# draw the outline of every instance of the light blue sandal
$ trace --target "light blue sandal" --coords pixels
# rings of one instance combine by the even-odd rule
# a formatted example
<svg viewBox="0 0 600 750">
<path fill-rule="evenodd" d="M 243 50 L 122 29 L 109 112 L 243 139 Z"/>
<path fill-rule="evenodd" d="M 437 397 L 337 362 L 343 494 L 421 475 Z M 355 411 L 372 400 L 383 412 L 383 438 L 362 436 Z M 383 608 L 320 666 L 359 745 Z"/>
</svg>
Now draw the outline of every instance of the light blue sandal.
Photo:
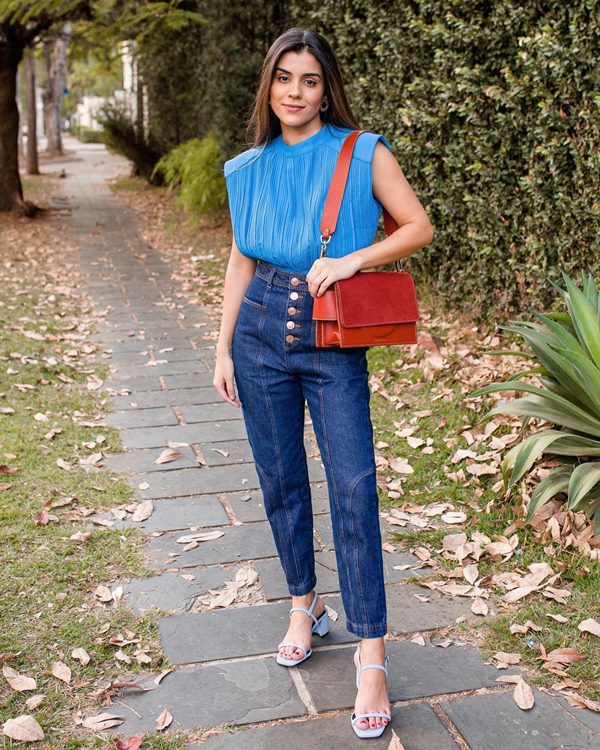
<svg viewBox="0 0 600 750">
<path fill-rule="evenodd" d="M 351 717 L 351 722 L 353 730 L 359 738 L 373 738 L 381 736 L 391 720 L 391 714 L 379 712 L 362 713 L 357 715 L 353 713 Z M 376 664 L 372 664 L 362 665 L 360 661 L 360 644 L 357 645 L 358 665 L 356 671 L 356 687 L 359 688 L 361 672 L 366 669 L 374 668 L 382 670 L 388 677 L 388 671 L 387 667 L 389 656 L 385 653 L 384 665 Z M 362 729 L 356 726 L 357 722 L 363 719 L 367 719 L 373 717 L 379 717 L 387 719 L 388 723 L 376 728 L 370 728 Z"/>
<path fill-rule="evenodd" d="M 328 634 L 329 630 L 329 614 L 326 606 L 319 619 L 314 615 L 313 611 L 317 601 L 317 593 L 315 592 L 310 608 L 298 607 L 291 607 L 289 615 L 294 611 L 303 611 L 313 619 L 312 632 L 317 634 L 322 637 Z M 312 647 L 308 651 L 301 646 L 291 642 L 283 642 L 278 645 L 278 649 L 284 646 L 292 646 L 304 652 L 304 656 L 298 659 L 289 659 L 284 657 L 280 654 L 277 654 L 276 660 L 278 664 L 285 666 L 295 666 L 309 658 L 312 654 Z"/>
</svg>

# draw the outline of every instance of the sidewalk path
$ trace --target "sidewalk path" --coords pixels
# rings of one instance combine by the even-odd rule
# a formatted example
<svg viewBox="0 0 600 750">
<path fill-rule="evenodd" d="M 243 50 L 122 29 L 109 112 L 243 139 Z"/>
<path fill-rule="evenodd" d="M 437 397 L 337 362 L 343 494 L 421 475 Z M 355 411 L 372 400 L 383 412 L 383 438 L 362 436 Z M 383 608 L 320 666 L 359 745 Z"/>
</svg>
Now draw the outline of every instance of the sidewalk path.
<svg viewBox="0 0 600 750">
<path fill-rule="evenodd" d="M 364 748 L 364 743 L 353 735 L 349 719 L 356 691 L 352 656 L 356 639 L 346 631 L 339 593 L 324 472 L 320 460 L 309 459 L 314 506 L 318 590 L 339 616 L 325 639 L 315 638 L 313 656 L 297 669 L 278 666 L 273 655 L 287 628 L 289 600 L 266 517 L 240 411 L 222 402 L 211 385 L 215 342 L 206 335 L 215 324 L 201 307 L 185 303 L 171 279 L 170 268 L 158 249 L 147 246 L 137 232 L 135 213 L 108 189 L 106 179 L 128 171 L 125 162 L 97 145 L 80 145 L 70 138 L 67 147 L 77 149 L 78 160 L 66 162 L 66 210 L 70 210 L 79 245 L 85 288 L 98 310 L 108 310 L 95 337 L 102 343 L 114 371 L 105 385 L 115 406 L 107 422 L 120 428 L 126 452 L 106 458 L 106 466 L 128 472 L 139 499 L 153 499 L 154 512 L 142 525 L 148 532 L 148 555 L 155 577 L 125 583 L 125 604 L 139 611 L 157 607 L 166 614 L 158 622 L 166 659 L 175 669 L 157 687 L 148 676 L 148 693 L 126 692 L 113 711 L 126 718 L 119 730 L 129 734 L 154 730 L 155 720 L 166 706 L 179 728 L 251 725 L 210 737 L 206 742 L 189 748 L 234 750 L 279 747 L 302 750 L 311 745 L 330 748 Z M 445 598 L 432 590 L 425 604 L 413 596 L 425 590 L 404 579 L 428 572 L 426 568 L 399 570 L 397 566 L 420 565 L 419 559 L 407 553 L 385 554 L 389 618 L 390 696 L 393 703 L 393 726 L 407 750 L 550 750 L 554 748 L 600 748 L 600 718 L 536 690 L 536 706 L 529 712 L 520 711 L 512 699 L 512 686 L 497 683 L 498 669 L 485 664 L 474 647 L 457 643 L 442 649 L 434 631 L 471 615 L 467 600 Z M 196 612 L 196 597 L 223 586 L 245 564 L 258 572 L 258 602 Z M 182 535 L 220 530 L 223 535 L 183 552 Z M 187 443 L 180 458 L 168 464 L 153 463 L 169 441 Z M 368 742 L 369 747 L 387 748 L 392 735 L 388 729 L 381 739 Z M 426 635 L 424 647 L 410 641 L 415 631 Z M 312 454 L 311 425 L 307 423 L 306 444 Z"/>
</svg>

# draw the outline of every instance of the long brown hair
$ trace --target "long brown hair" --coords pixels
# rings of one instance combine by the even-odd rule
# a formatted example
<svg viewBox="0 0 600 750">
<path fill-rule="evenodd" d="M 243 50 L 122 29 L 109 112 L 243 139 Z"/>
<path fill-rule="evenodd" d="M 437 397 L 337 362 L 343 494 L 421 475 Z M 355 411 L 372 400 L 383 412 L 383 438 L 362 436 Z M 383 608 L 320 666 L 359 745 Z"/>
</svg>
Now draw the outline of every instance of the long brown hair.
<svg viewBox="0 0 600 750">
<path fill-rule="evenodd" d="M 315 31 L 302 28 L 291 28 L 280 35 L 271 45 L 262 64 L 258 88 L 247 127 L 247 141 L 254 147 L 264 145 L 281 133 L 280 121 L 269 106 L 270 88 L 277 65 L 281 56 L 288 51 L 301 52 L 308 51 L 319 61 L 323 69 L 325 90 L 329 105 L 327 111 L 319 113 L 323 122 L 337 126 L 355 129 L 360 129 L 352 112 L 345 93 L 342 76 L 337 60 L 329 43 Z"/>
</svg>

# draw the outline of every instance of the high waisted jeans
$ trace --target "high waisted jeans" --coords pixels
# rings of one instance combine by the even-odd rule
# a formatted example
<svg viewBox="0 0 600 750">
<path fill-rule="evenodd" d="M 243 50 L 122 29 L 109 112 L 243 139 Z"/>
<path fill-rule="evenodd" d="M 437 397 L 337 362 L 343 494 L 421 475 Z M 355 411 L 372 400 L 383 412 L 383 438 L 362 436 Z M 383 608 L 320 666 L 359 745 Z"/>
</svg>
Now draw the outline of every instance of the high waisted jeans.
<svg viewBox="0 0 600 750">
<path fill-rule="evenodd" d="M 376 476 L 366 354 L 367 348 L 316 348 L 312 311 L 313 303 L 305 276 L 284 272 L 260 260 L 242 303 L 232 342 L 232 356 L 239 399 L 269 521 L 290 594 L 304 596 L 316 586 L 311 495 L 304 439 L 304 414 L 307 401 L 327 479 L 334 543 L 342 598 L 349 632 L 363 638 L 381 637 L 386 633 L 386 609 Z"/>
</svg>

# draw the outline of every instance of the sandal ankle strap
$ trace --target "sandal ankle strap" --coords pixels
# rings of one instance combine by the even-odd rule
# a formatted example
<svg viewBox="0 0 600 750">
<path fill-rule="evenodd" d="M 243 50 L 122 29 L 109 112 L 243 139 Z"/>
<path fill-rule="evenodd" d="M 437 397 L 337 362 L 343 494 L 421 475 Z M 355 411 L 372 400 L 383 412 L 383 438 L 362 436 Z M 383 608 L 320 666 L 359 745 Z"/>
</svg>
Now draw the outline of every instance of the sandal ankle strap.
<svg viewBox="0 0 600 750">
<path fill-rule="evenodd" d="M 317 623 L 319 618 L 316 617 L 313 613 L 314 608 L 316 604 L 318 596 L 315 590 L 313 599 L 309 608 L 299 607 L 292 607 L 289 612 L 290 617 L 293 611 L 301 611 L 310 616 L 313 620 L 315 624 Z M 324 612 L 327 610 L 325 608 Z"/>
</svg>

